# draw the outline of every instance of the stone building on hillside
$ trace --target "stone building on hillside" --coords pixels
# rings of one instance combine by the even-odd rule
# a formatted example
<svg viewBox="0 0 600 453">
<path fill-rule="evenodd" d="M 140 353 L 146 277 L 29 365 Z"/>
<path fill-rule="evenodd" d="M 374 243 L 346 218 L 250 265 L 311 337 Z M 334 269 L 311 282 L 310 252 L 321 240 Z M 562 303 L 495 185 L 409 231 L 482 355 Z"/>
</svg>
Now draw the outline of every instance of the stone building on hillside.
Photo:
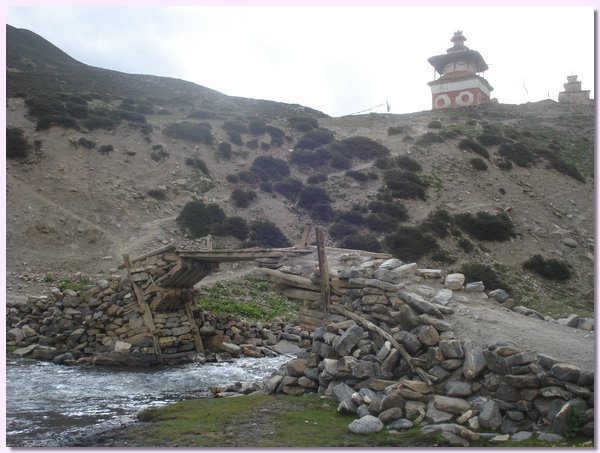
<svg viewBox="0 0 600 453">
<path fill-rule="evenodd" d="M 571 104 L 588 105 L 592 102 L 589 98 L 590 91 L 581 89 L 581 82 L 577 80 L 578 75 L 572 75 L 567 77 L 567 83 L 563 84 L 565 91 L 559 93 L 558 98 L 559 103 Z"/>
<path fill-rule="evenodd" d="M 453 47 L 449 48 L 446 54 L 431 57 L 427 60 L 435 69 L 434 74 L 439 74 L 440 78 L 428 83 L 432 92 L 432 109 L 453 108 L 478 105 L 490 101 L 490 95 L 493 88 L 482 76 L 478 75 L 488 69 L 488 66 L 479 52 L 470 49 L 464 45 L 466 38 L 461 31 L 456 31 L 452 37 Z"/>
</svg>

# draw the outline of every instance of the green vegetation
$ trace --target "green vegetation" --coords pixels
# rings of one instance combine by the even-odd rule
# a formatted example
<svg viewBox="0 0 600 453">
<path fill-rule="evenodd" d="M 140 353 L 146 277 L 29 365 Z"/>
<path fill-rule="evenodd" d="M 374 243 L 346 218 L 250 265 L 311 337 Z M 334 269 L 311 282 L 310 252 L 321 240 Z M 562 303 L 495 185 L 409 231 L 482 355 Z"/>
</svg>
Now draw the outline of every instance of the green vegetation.
<svg viewBox="0 0 600 453">
<path fill-rule="evenodd" d="M 253 200 L 256 199 L 257 195 L 255 191 L 251 190 L 236 189 L 232 192 L 231 196 L 234 206 L 240 208 L 244 208 L 248 207 Z"/>
<path fill-rule="evenodd" d="M 198 157 L 188 157 L 184 160 L 185 164 L 195 169 L 199 170 L 207 176 L 210 176 L 210 173 L 206 164 L 203 160 Z"/>
<path fill-rule="evenodd" d="M 345 237 L 340 241 L 339 246 L 343 248 L 355 250 L 362 250 L 374 252 L 381 252 L 382 250 L 381 244 L 375 235 L 369 234 L 356 233 L 354 234 L 350 234 Z"/>
<path fill-rule="evenodd" d="M 437 209 L 429 213 L 427 217 L 420 224 L 420 228 L 431 233 L 435 236 L 440 238 L 444 238 L 448 236 L 448 229 L 452 222 L 452 218 L 449 213 L 445 210 L 437 207 Z"/>
<path fill-rule="evenodd" d="M 319 127 L 316 119 L 309 117 L 297 116 L 286 118 L 291 127 L 295 129 L 300 132 L 307 132 L 311 130 Z"/>
<path fill-rule="evenodd" d="M 166 191 L 162 189 L 151 189 L 147 191 L 148 196 L 149 196 L 158 200 L 165 200 L 166 198 Z"/>
<path fill-rule="evenodd" d="M 247 239 L 250 233 L 250 229 L 247 222 L 244 218 L 236 216 L 231 217 L 227 217 L 218 231 L 219 231 L 220 235 L 228 236 L 232 236 L 242 241 Z"/>
<path fill-rule="evenodd" d="M 212 128 L 210 124 L 206 123 L 196 123 L 184 121 L 186 122 L 170 123 L 164 128 L 163 133 L 169 137 L 181 139 L 202 143 L 208 145 L 212 145 L 214 140 L 211 130 Z"/>
<path fill-rule="evenodd" d="M 482 159 L 478 158 L 471 158 L 469 162 L 472 168 L 477 171 L 486 171 L 488 168 L 486 164 Z"/>
<path fill-rule="evenodd" d="M 329 144 L 335 140 L 333 132 L 326 129 L 318 129 L 314 129 L 307 132 L 299 139 L 294 149 L 308 149 L 313 150 L 323 145 Z"/>
<path fill-rule="evenodd" d="M 397 222 L 407 221 L 409 217 L 407 208 L 401 203 L 397 202 L 389 202 L 377 200 L 368 203 L 368 208 L 372 213 L 379 214 L 384 214 L 389 216 Z"/>
<path fill-rule="evenodd" d="M 419 137 L 415 142 L 416 145 L 421 146 L 426 146 L 430 145 L 434 143 L 443 143 L 445 140 L 445 138 L 439 134 L 431 132 L 426 132 L 426 133 Z"/>
<path fill-rule="evenodd" d="M 66 290 L 71 290 L 77 292 L 81 291 L 81 290 L 94 284 L 94 282 L 87 277 L 82 275 L 77 276 L 75 279 L 67 278 L 58 279 L 51 275 L 46 275 L 44 278 L 44 282 L 55 286 L 62 292 Z"/>
<path fill-rule="evenodd" d="M 463 230 L 479 240 L 503 242 L 508 240 L 512 237 L 516 237 L 514 225 L 506 213 L 503 212 L 495 215 L 480 211 L 474 216 L 470 213 L 456 214 L 454 218 L 455 223 Z"/>
<path fill-rule="evenodd" d="M 271 283 L 250 278 L 222 283 L 218 282 L 202 288 L 204 293 L 197 298 L 197 304 L 205 310 L 215 314 L 226 314 L 240 317 L 250 322 L 260 322 L 269 321 L 276 317 L 282 317 L 288 321 L 297 318 L 300 302 L 293 302 L 280 294 Z"/>
<path fill-rule="evenodd" d="M 406 171 L 399 169 L 386 170 L 384 174 L 384 182 L 386 186 L 391 192 L 392 196 L 396 198 L 411 199 L 419 198 L 425 201 L 426 197 L 425 190 L 428 186 L 427 182 L 416 174 L 412 172 Z"/>
<path fill-rule="evenodd" d="M 253 172 L 263 181 L 273 180 L 278 181 L 285 179 L 290 175 L 290 169 L 287 161 L 270 156 L 259 156 L 254 161 L 249 170 Z"/>
<path fill-rule="evenodd" d="M 485 158 L 489 159 L 490 155 L 487 149 L 479 143 L 471 139 L 466 138 L 461 140 L 458 144 L 459 149 L 464 150 L 471 151 Z"/>
<path fill-rule="evenodd" d="M 215 226 L 224 222 L 227 216 L 223 210 L 215 203 L 206 204 L 199 200 L 187 202 L 177 218 L 177 222 L 181 228 L 195 237 L 199 237 L 211 234 L 215 234 Z"/>
<path fill-rule="evenodd" d="M 437 120 L 431 120 L 427 125 L 428 128 L 435 129 L 441 129 L 442 127 L 442 125 L 441 121 Z"/>
<path fill-rule="evenodd" d="M 20 128 L 8 127 L 6 129 L 6 158 L 24 158 L 28 156 L 28 152 L 31 148 L 31 145 L 24 135 L 24 131 Z"/>
<path fill-rule="evenodd" d="M 114 151 L 114 149 L 113 145 L 103 145 L 98 148 L 98 152 L 99 152 L 104 155 L 108 155 L 110 152 Z"/>
<path fill-rule="evenodd" d="M 407 132 L 408 131 L 408 127 L 406 126 L 397 126 L 393 127 L 389 127 L 387 130 L 388 135 L 394 135 L 403 134 Z"/>
<path fill-rule="evenodd" d="M 393 233 L 386 236 L 383 241 L 386 250 L 394 256 L 409 262 L 417 261 L 424 256 L 432 252 L 436 251 L 439 247 L 435 238 L 428 233 L 424 233 L 418 228 L 406 226 L 402 226 Z"/>
<path fill-rule="evenodd" d="M 545 278 L 551 280 L 560 281 L 564 281 L 571 278 L 571 273 L 568 264 L 565 262 L 550 258 L 546 259 L 537 253 L 522 264 L 523 268 L 532 271 Z"/>
<path fill-rule="evenodd" d="M 218 145 L 217 152 L 217 156 L 220 158 L 227 160 L 231 159 L 233 153 L 232 150 L 231 144 L 228 142 L 222 142 Z"/>
<path fill-rule="evenodd" d="M 465 282 L 471 282 L 482 281 L 487 290 L 503 289 L 507 291 L 512 291 L 509 285 L 501 280 L 494 269 L 489 266 L 480 263 L 476 263 L 471 263 L 463 264 L 459 271 L 461 273 L 465 275 Z"/>
<path fill-rule="evenodd" d="M 422 171 L 422 166 L 417 161 L 406 155 L 400 155 L 395 160 L 395 165 L 407 171 L 418 172 Z"/>
<path fill-rule="evenodd" d="M 251 247 L 255 246 L 264 247 L 287 247 L 291 245 L 291 243 L 279 228 L 273 222 L 267 221 L 255 221 L 250 224 L 250 233 L 248 242 L 243 245 L 246 247 Z"/>
<path fill-rule="evenodd" d="M 518 142 L 513 143 L 502 143 L 498 149 L 498 153 L 499 155 L 521 167 L 530 167 L 535 161 L 535 156 L 526 146 Z"/>
<path fill-rule="evenodd" d="M 313 206 L 319 203 L 328 203 L 331 201 L 326 191 L 322 188 L 311 185 L 303 188 L 299 194 L 298 201 L 298 205 L 304 208 L 309 209 Z"/>
<path fill-rule="evenodd" d="M 302 190 L 303 188 L 303 183 L 299 179 L 293 178 L 287 178 L 273 184 L 273 189 L 282 195 L 286 198 L 290 200 L 295 200 Z"/>
<path fill-rule="evenodd" d="M 153 145 L 152 150 L 150 155 L 151 159 L 157 162 L 160 162 L 171 155 L 170 154 L 169 152 L 165 150 L 164 146 L 161 144 L 155 144 L 157 145 Z"/>
<path fill-rule="evenodd" d="M 358 170 L 349 170 L 345 172 L 345 175 L 353 179 L 358 182 L 365 182 L 369 180 L 369 175 L 366 173 L 362 171 Z"/>
<path fill-rule="evenodd" d="M 370 160 L 388 156 L 390 154 L 390 150 L 383 145 L 367 137 L 361 136 L 353 136 L 333 143 L 329 146 L 333 151 L 339 153 L 347 158 L 357 158 L 361 160 Z"/>
</svg>

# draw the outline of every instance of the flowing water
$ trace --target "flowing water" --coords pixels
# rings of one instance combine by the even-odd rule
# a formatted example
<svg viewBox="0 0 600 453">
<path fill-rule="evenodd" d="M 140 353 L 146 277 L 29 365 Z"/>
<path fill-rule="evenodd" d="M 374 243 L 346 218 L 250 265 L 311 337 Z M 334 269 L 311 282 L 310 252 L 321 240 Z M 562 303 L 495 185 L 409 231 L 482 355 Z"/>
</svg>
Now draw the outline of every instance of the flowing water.
<svg viewBox="0 0 600 453">
<path fill-rule="evenodd" d="M 7 358 L 6 377 L 6 444 L 13 447 L 54 447 L 67 446 L 81 436 L 103 431 L 133 421 L 140 410 L 149 407 L 162 405 L 187 398 L 209 396 L 209 386 L 215 386 L 255 382 L 271 374 L 290 358 L 283 356 L 275 358 L 254 359 L 244 358 L 229 362 L 143 369 L 66 366 L 56 365 L 52 363 L 12 358 Z"/>
</svg>

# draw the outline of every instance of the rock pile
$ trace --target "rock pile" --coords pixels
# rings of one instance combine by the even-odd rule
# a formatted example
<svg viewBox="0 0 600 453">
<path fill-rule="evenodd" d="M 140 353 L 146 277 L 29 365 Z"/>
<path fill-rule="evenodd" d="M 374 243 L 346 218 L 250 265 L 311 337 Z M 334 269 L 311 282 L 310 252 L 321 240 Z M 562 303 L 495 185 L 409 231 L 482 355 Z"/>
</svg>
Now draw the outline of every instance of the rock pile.
<svg viewBox="0 0 600 453">
<path fill-rule="evenodd" d="M 542 431 L 565 432 L 571 412 L 582 414 L 584 435 L 593 436 L 594 375 L 592 371 L 583 370 L 534 351 L 520 349 L 508 344 L 496 344 L 480 347 L 473 342 L 456 339 L 444 315 L 452 312 L 451 301 L 455 292 L 473 292 L 484 297 L 482 284 L 464 285 L 464 274 L 446 275 L 444 289 L 430 293 L 429 297 L 407 290 L 408 282 L 442 277 L 438 270 L 419 269 L 415 263 L 407 264 L 393 260 L 367 260 L 352 268 L 341 269 L 332 280 L 335 289 L 343 294 L 339 302 L 331 305 L 328 310 L 347 318 L 317 329 L 314 333 L 311 352 L 289 362 L 263 384 L 268 392 L 296 395 L 312 392 L 331 396 L 339 403 L 338 411 L 354 413 L 359 418 L 348 427 L 353 432 L 374 432 L 382 429 L 403 430 L 417 425 L 427 432 L 440 431 L 452 444 L 465 446 L 489 432 L 513 435 L 524 432 Z"/>
</svg>

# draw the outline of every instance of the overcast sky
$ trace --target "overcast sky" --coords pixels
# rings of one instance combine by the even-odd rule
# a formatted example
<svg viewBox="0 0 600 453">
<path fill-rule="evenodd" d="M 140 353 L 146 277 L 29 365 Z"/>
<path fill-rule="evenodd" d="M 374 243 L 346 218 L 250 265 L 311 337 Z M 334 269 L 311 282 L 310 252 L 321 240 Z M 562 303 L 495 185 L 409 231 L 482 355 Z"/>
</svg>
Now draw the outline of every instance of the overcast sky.
<svg viewBox="0 0 600 453">
<path fill-rule="evenodd" d="M 137 6 L 133 7 L 39 6 L 10 6 L 6 8 L 6 21 L 9 25 L 32 30 L 84 64 L 130 73 L 147 74 L 184 79 L 229 95 L 301 104 L 335 117 L 355 113 L 389 102 L 392 113 L 408 113 L 431 109 L 431 92 L 427 83 L 435 78 L 433 68 L 427 61 L 430 56 L 442 54 L 452 45 L 450 39 L 456 30 L 462 30 L 469 48 L 479 51 L 489 66 L 484 76 L 493 87 L 492 96 L 502 103 L 517 104 L 557 98 L 568 75 L 578 75 L 584 89 L 594 97 L 594 10 L 592 6 L 569 7 L 549 6 L 522 7 L 360 6 L 269 6 L 253 7 L 231 6 Z"/>
</svg>

